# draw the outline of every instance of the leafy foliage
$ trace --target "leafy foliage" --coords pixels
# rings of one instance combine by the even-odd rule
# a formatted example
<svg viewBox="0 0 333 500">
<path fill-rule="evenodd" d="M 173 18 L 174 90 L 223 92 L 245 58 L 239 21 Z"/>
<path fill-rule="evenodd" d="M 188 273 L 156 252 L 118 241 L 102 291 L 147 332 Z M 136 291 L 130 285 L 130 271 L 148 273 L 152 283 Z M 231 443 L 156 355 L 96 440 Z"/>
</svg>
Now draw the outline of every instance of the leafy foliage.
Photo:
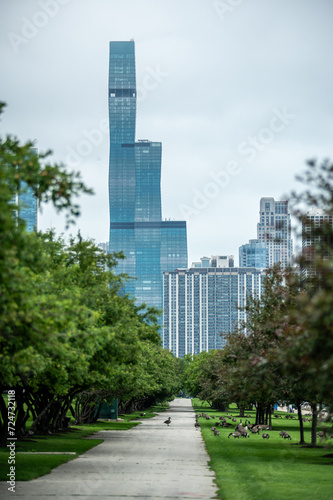
<svg viewBox="0 0 333 500">
<path fill-rule="evenodd" d="M 44 233 L 26 233 L 24 221 L 20 219 L 15 195 L 28 185 L 40 203 L 51 202 L 57 211 L 66 213 L 67 225 L 73 223 L 80 210 L 74 199 L 81 193 L 91 193 L 76 173 L 67 173 L 63 165 L 52 165 L 46 161 L 51 152 L 37 155 L 31 150 L 33 143 L 21 145 L 17 139 L 8 137 L 0 142 L 0 354 L 1 392 L 15 389 L 16 407 L 16 437 L 27 434 L 26 422 L 30 414 L 33 418 L 31 432 L 50 432 L 66 427 L 66 414 L 72 410 L 72 402 L 82 394 L 92 394 L 95 404 L 104 399 L 120 398 L 121 403 L 171 398 L 181 385 L 182 378 L 180 365 L 173 355 L 161 348 L 157 320 L 159 313 L 156 309 L 136 306 L 134 300 L 119 293 L 126 276 L 116 275 L 113 270 L 122 254 L 106 254 L 91 241 L 83 239 L 79 233 L 67 243 L 51 231 Z M 2 440 L 6 439 L 8 414 L 4 398 L 0 396 L 0 428 Z"/>
</svg>

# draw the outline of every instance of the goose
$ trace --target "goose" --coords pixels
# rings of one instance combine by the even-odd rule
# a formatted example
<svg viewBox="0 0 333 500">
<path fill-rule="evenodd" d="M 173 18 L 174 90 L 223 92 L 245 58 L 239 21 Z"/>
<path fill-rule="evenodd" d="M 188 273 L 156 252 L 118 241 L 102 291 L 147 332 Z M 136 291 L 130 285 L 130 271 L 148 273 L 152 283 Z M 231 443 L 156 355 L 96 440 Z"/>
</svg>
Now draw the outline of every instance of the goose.
<svg viewBox="0 0 333 500">
<path fill-rule="evenodd" d="M 234 436 L 232 437 L 237 438 L 241 437 L 241 433 L 239 432 L 232 432 L 234 433 L 230 433 L 228 436 L 229 439 L 231 435 L 232 436 Z"/>
</svg>

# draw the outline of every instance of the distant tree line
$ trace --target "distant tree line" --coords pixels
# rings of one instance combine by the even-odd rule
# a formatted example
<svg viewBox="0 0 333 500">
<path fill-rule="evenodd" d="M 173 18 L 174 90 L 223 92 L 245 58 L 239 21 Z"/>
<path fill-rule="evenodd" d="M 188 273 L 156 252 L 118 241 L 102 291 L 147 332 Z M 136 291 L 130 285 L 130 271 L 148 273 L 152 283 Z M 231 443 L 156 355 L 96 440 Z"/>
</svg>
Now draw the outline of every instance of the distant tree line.
<svg viewBox="0 0 333 500">
<path fill-rule="evenodd" d="M 26 233 L 24 222 L 18 217 L 15 196 L 25 185 L 32 189 L 39 203 L 52 203 L 56 210 L 65 213 L 68 227 L 79 214 L 79 207 L 73 200 L 81 193 L 93 193 L 85 186 L 78 173 L 68 173 L 63 165 L 54 165 L 48 162 L 49 152 L 37 155 L 31 150 L 32 142 L 21 145 L 16 138 L 9 136 L 0 140 L 0 428 L 1 442 L 5 444 L 8 428 L 8 414 L 6 402 L 6 391 L 15 391 L 15 431 L 18 438 L 27 435 L 27 419 L 32 418 L 30 433 L 50 433 L 66 427 L 69 412 L 77 423 L 96 421 L 102 401 L 110 403 L 117 396 L 121 411 L 145 408 L 156 402 L 171 398 L 182 386 L 182 360 L 176 358 L 168 351 L 162 349 L 157 320 L 159 312 L 155 309 L 135 306 L 135 300 L 119 292 L 127 276 L 115 275 L 114 268 L 122 254 L 106 254 L 91 241 L 83 239 L 80 234 L 66 242 L 51 231 L 44 233 Z M 5 104 L 0 103 L 0 115 Z"/>
<path fill-rule="evenodd" d="M 310 247 L 298 257 L 298 265 L 286 270 L 276 267 L 268 270 L 261 299 L 248 297 L 246 308 L 248 318 L 245 324 L 229 334 L 225 349 L 187 357 L 185 372 L 186 388 L 189 393 L 209 402 L 215 408 L 226 409 L 231 402 L 236 402 L 242 416 L 246 408 L 256 407 L 256 423 L 271 425 L 271 416 L 275 404 L 294 404 L 297 409 L 300 426 L 300 443 L 304 444 L 304 437 L 301 407 L 306 401 L 311 406 L 312 412 L 311 446 L 316 446 L 318 409 L 325 405 L 328 411 L 328 421 L 333 401 L 333 231 L 332 227 L 333 205 L 333 164 L 327 160 L 320 163 L 310 160 L 303 175 L 298 177 L 307 187 L 299 193 L 292 192 L 290 199 L 293 213 L 305 231 L 311 234 Z M 313 222 L 306 212 L 316 207 L 325 215 L 320 224 Z M 327 429 L 332 431 L 331 423 L 327 423 Z M 244 326 L 248 334 L 244 335 Z"/>
</svg>

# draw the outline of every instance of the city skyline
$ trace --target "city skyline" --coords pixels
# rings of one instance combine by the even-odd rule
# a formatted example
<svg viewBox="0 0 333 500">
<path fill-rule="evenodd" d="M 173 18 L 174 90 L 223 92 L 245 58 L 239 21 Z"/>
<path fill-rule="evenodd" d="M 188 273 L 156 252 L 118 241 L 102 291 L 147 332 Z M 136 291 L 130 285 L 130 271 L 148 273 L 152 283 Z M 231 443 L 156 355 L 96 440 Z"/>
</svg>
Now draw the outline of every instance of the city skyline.
<svg viewBox="0 0 333 500">
<path fill-rule="evenodd" d="M 80 171 L 85 182 L 96 191 L 95 197 L 81 197 L 82 215 L 70 233 L 78 232 L 99 242 L 108 240 L 108 132 L 106 83 L 109 40 L 136 40 L 139 138 L 163 142 L 162 185 L 162 202 L 167 218 L 187 220 L 189 263 L 206 254 L 237 254 L 238 247 L 255 237 L 254 228 L 258 221 L 258 200 L 264 196 L 280 200 L 299 184 L 295 183 L 295 175 L 303 171 L 307 159 L 331 157 L 332 117 L 332 68 L 330 51 L 333 35 L 330 28 L 333 6 L 329 1 L 280 1 L 224 2 L 193 0 L 163 2 L 143 0 L 139 3 L 131 0 L 122 2 L 98 0 L 11 1 L 2 0 L 0 21 L 2 37 L 0 41 L 3 74 L 0 98 L 8 104 L 0 124 L 2 137 L 7 132 L 17 135 L 20 140 L 34 139 L 40 151 L 54 150 L 54 161 L 64 162 L 71 169 Z M 65 222 L 46 206 L 39 218 L 40 230 L 55 227 L 58 234 L 64 232 Z M 223 13 L 222 4 L 230 5 Z"/>
<path fill-rule="evenodd" d="M 261 269 L 267 269 L 276 264 L 281 264 L 282 268 L 294 265 L 299 254 L 293 252 L 294 244 L 294 240 L 292 236 L 291 217 L 288 201 L 279 200 L 275 200 L 271 197 L 263 197 L 259 201 L 258 221 L 255 228 L 253 228 L 253 234 L 257 232 L 257 237 L 249 239 L 249 243 L 244 243 L 229 256 L 220 256 L 223 252 L 223 248 L 220 249 L 219 256 L 211 257 L 201 256 L 199 262 L 198 258 L 192 262 L 188 261 L 188 267 L 216 267 L 212 262 L 213 259 L 232 259 L 232 267 L 237 261 L 237 267 L 251 267 Z M 104 249 L 110 249 L 107 243 L 99 242 Z M 304 245 L 303 231 L 302 230 L 301 240 L 303 249 Z M 317 209 L 311 209 L 316 213 Z"/>
</svg>

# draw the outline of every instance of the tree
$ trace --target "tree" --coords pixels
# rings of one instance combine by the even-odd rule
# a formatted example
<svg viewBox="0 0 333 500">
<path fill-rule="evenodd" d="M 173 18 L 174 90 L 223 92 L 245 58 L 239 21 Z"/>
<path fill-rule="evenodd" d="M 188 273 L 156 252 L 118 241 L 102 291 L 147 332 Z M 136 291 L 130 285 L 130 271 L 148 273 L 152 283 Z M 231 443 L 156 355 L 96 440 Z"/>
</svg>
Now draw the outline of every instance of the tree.
<svg viewBox="0 0 333 500">
<path fill-rule="evenodd" d="M 283 335 L 287 342 L 287 346 L 281 358 L 290 374 L 296 371 L 302 374 L 302 383 L 312 395 L 310 400 L 313 414 L 312 437 L 312 446 L 316 446 L 316 428 L 318 404 L 324 402 L 331 406 L 333 402 L 332 398 L 333 390 L 333 242 L 333 165 L 328 159 L 320 163 L 314 160 L 307 162 L 307 167 L 304 173 L 297 179 L 307 186 L 305 190 L 291 193 L 291 200 L 294 214 L 302 225 L 311 235 L 311 246 L 297 258 L 302 271 L 300 290 L 294 305 L 290 310 L 288 316 L 289 324 L 297 325 L 295 329 L 286 327 Z M 320 223 L 313 222 L 306 212 L 313 208 L 318 208 L 323 217 Z"/>
<path fill-rule="evenodd" d="M 203 350 L 200 354 L 196 355 L 186 355 L 184 359 L 185 367 L 184 371 L 185 383 L 185 389 L 191 396 L 196 397 L 200 397 L 200 394 L 202 387 L 201 383 L 205 373 L 204 368 L 210 354 Z"/>
</svg>

